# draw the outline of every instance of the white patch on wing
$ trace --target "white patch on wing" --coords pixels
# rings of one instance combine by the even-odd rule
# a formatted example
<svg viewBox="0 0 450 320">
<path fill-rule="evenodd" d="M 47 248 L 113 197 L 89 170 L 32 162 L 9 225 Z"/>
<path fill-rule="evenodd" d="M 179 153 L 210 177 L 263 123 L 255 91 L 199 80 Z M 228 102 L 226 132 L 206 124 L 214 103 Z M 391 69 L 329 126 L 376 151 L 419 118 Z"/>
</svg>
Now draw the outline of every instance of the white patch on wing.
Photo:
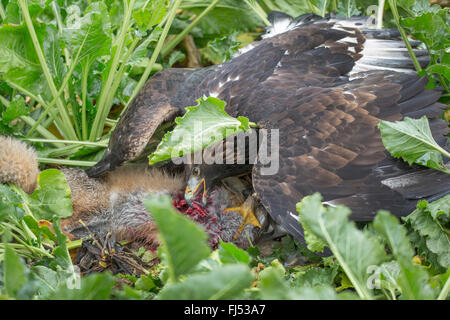
<svg viewBox="0 0 450 320">
<path fill-rule="evenodd" d="M 345 94 L 351 95 L 356 101 L 356 96 L 350 91 L 343 91 L 344 95 Z"/>
<path fill-rule="evenodd" d="M 255 46 L 254 44 L 250 44 L 238 50 L 238 52 L 234 55 L 232 56 L 234 57 L 238 56 L 247 52 L 253 49 Z"/>
<path fill-rule="evenodd" d="M 355 37 L 346 37 L 336 42 L 346 43 L 350 43 L 357 44 L 357 38 Z"/>
<path fill-rule="evenodd" d="M 212 92 L 211 91 L 209 96 L 211 97 L 213 97 L 217 98 L 219 94 L 219 92 L 215 91 Z"/>
<path fill-rule="evenodd" d="M 261 36 L 264 39 L 269 38 L 287 31 L 292 29 L 296 26 L 291 26 L 291 21 L 292 20 L 287 17 L 283 19 L 279 19 L 269 28 L 268 29 L 267 33 Z"/>
<path fill-rule="evenodd" d="M 323 205 L 327 205 L 332 207 L 336 207 L 336 205 L 333 200 L 329 200 L 331 201 L 326 201 L 322 202 Z"/>
<path fill-rule="evenodd" d="M 299 219 L 298 215 L 296 215 L 290 211 L 287 211 L 288 214 L 296 220 L 299 221 Z"/>
<path fill-rule="evenodd" d="M 419 176 L 409 175 L 405 175 L 403 176 L 386 179 L 381 181 L 382 184 L 392 189 L 401 188 L 407 187 L 412 185 L 416 185 L 420 184 L 420 178 Z"/>
</svg>

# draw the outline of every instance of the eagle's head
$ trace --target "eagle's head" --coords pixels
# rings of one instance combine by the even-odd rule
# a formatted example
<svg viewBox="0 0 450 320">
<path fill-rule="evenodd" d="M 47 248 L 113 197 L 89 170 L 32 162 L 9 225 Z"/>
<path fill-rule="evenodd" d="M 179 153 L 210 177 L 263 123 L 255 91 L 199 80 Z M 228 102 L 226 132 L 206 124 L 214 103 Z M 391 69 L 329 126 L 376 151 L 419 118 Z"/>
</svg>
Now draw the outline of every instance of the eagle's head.
<svg viewBox="0 0 450 320">
<path fill-rule="evenodd" d="M 233 176 L 243 171 L 243 168 L 236 168 L 240 165 L 214 164 L 187 164 L 185 173 L 186 179 L 185 200 L 190 204 L 194 202 L 200 203 L 206 205 L 209 192 L 213 190 L 213 188 L 220 184 L 221 180 L 228 177 Z"/>
</svg>

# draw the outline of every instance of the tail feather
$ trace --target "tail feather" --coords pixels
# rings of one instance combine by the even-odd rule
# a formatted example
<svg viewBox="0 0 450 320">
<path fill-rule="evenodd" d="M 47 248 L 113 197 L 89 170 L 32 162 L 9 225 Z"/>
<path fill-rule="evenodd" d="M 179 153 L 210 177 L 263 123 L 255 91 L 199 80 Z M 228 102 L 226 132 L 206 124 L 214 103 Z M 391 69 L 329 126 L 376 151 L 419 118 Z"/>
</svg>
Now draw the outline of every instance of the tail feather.
<svg viewBox="0 0 450 320">
<path fill-rule="evenodd" d="M 294 18 L 285 13 L 277 11 L 272 11 L 267 16 L 272 25 L 266 28 L 266 33 L 261 38 L 269 38 L 281 33 L 291 30 L 305 24 L 320 22 L 328 22 L 333 23 L 340 28 L 356 28 L 360 29 L 365 38 L 364 48 L 362 52 L 362 58 L 357 61 L 350 75 L 359 72 L 371 70 L 387 70 L 412 74 L 416 72 L 405 44 L 401 38 L 398 30 L 392 29 L 380 29 L 370 28 L 370 18 L 366 16 L 355 16 L 348 18 L 338 17 L 334 15 L 323 17 L 310 13 Z M 424 67 L 428 65 L 430 60 L 427 50 L 420 48 L 421 42 L 414 40 L 409 40 L 415 54 L 421 66 Z"/>
</svg>

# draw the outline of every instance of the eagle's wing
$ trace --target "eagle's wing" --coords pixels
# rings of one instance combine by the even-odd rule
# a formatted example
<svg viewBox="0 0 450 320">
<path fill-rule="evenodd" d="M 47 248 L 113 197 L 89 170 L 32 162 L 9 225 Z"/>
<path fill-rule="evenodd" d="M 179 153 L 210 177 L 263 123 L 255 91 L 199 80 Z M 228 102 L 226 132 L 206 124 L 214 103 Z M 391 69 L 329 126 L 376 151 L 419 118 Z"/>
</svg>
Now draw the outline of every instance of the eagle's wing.
<svg viewBox="0 0 450 320">
<path fill-rule="evenodd" d="M 216 97 L 227 102 L 226 111 L 233 116 L 243 115 L 249 107 L 261 109 L 255 113 L 261 113 L 265 109 L 264 105 L 256 106 L 249 101 L 249 97 L 262 83 L 282 70 L 286 71 L 282 81 L 285 88 L 302 87 L 314 85 L 331 87 L 343 81 L 340 77 L 350 71 L 354 65 L 354 61 L 360 57 L 359 53 L 362 49 L 363 37 L 358 29 L 351 29 L 347 30 L 328 22 L 319 22 L 304 26 L 259 42 L 254 48 L 221 65 L 216 66 L 212 72 L 205 73 L 203 79 L 197 83 L 196 89 L 190 94 L 196 97 L 207 96 Z"/>
<path fill-rule="evenodd" d="M 190 69 L 166 69 L 159 72 L 152 77 L 130 104 L 128 108 L 121 117 L 115 129 L 111 135 L 108 146 L 102 159 L 95 165 L 86 171 L 90 177 L 97 177 L 127 161 L 134 159 L 142 153 L 158 126 L 164 122 L 175 118 L 182 111 L 172 103 L 171 97 L 185 81 L 188 76 L 194 71 Z"/>
<path fill-rule="evenodd" d="M 264 116 L 271 128 L 279 130 L 279 171 L 273 175 L 264 175 L 262 170 L 265 166 L 259 163 L 253 168 L 253 185 L 262 202 L 273 218 L 302 242 L 303 232 L 297 220 L 295 206 L 304 196 L 317 192 L 321 193 L 328 205 L 343 204 L 353 209 L 351 218 L 360 221 L 372 220 L 377 210 L 386 209 L 397 215 L 404 215 L 411 211 L 417 199 L 431 197 L 450 190 L 450 175 L 429 169 L 409 166 L 401 160 L 393 159 L 384 148 L 377 125 L 380 119 L 393 121 L 401 119 L 405 116 L 418 117 L 425 115 L 429 116 L 442 114 L 441 104 L 435 103 L 441 93 L 425 89 L 426 79 L 411 75 L 383 71 L 357 74 L 355 79 L 332 88 L 311 87 L 298 89 L 292 94 L 280 95 L 284 85 L 282 72 L 261 84 L 261 90 L 250 97 L 254 104 L 265 103 Z M 436 139 L 442 146 L 445 142 L 444 134 L 449 131 L 444 121 L 437 119 L 431 121 L 431 129 Z"/>
</svg>

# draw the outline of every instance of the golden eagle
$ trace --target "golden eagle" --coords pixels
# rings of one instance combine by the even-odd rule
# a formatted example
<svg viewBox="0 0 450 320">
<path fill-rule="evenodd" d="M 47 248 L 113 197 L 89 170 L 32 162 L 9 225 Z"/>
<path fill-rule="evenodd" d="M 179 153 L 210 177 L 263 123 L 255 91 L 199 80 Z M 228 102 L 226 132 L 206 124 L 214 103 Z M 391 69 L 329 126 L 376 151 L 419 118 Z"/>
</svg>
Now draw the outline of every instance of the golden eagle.
<svg viewBox="0 0 450 320">
<path fill-rule="evenodd" d="M 252 169 L 253 186 L 256 194 L 273 219 L 303 243 L 303 231 L 296 217 L 295 204 L 308 194 L 320 191 L 327 205 L 346 205 L 353 211 L 351 218 L 358 221 L 371 220 L 378 209 L 386 209 L 397 215 L 405 215 L 411 211 L 418 199 L 434 199 L 450 191 L 450 175 L 422 167 L 412 166 L 390 156 L 384 147 L 377 126 L 380 120 L 398 121 L 406 116 L 417 118 L 426 115 L 430 120 L 432 133 L 440 145 L 444 145 L 448 126 L 443 120 L 437 118 L 442 112 L 443 105 L 436 102 L 441 93 L 437 90 L 426 90 L 427 78 L 416 76 L 404 46 L 396 30 L 376 30 L 364 28 L 365 18 L 343 20 L 306 14 L 294 19 L 284 14 L 276 12 L 269 15 L 273 25 L 261 39 L 245 48 L 241 54 L 222 64 L 199 69 L 166 69 L 154 75 L 126 110 L 112 135 L 103 159 L 87 171 L 90 176 L 97 176 L 141 154 L 158 126 L 184 112 L 184 108 L 195 104 L 196 99 L 203 96 L 214 96 L 226 102 L 226 112 L 233 116 L 245 116 L 265 128 L 279 128 L 279 172 L 274 175 L 261 175 L 262 164 L 256 163 Z M 204 193 L 219 180 L 236 173 L 225 165 L 201 165 L 190 166 L 188 176 L 189 190 L 197 190 L 201 182 Z M 415 50 L 420 62 L 426 65 L 428 57 L 424 50 Z"/>
</svg>

